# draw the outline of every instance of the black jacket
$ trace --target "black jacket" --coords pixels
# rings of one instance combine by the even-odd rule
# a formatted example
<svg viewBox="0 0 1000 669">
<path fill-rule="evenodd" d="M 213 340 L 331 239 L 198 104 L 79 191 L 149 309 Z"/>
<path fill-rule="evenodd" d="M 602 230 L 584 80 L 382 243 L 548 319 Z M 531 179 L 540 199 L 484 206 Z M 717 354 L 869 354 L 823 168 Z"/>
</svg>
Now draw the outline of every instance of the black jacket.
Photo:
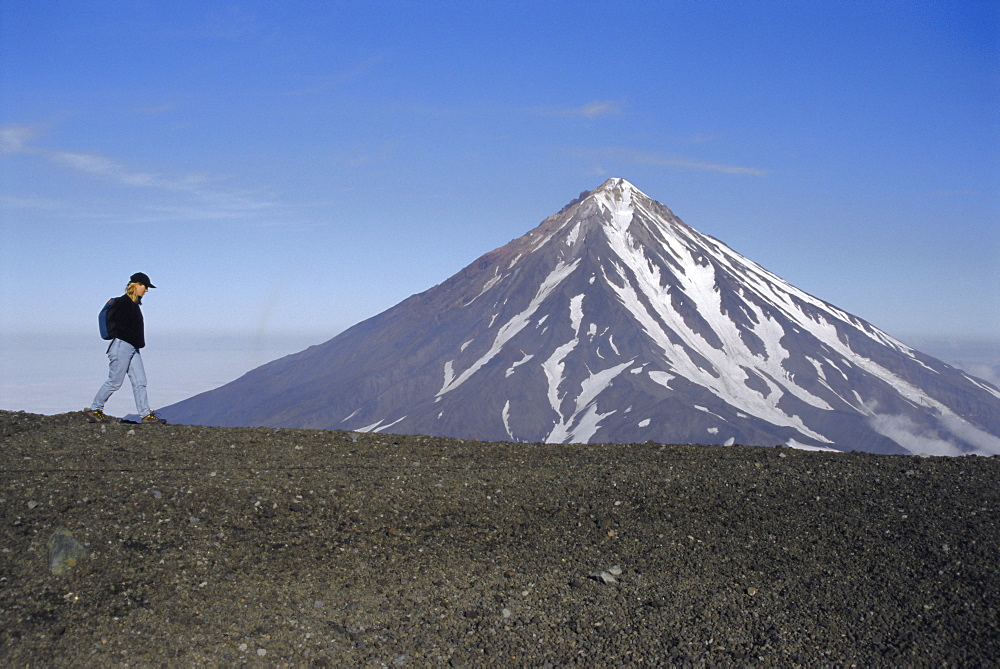
<svg viewBox="0 0 1000 669">
<path fill-rule="evenodd" d="M 143 348 L 145 344 L 144 337 L 144 326 L 142 313 L 139 305 L 126 295 L 115 298 L 114 304 L 109 308 L 107 316 L 109 334 L 114 338 L 120 339 L 139 349 Z"/>
</svg>

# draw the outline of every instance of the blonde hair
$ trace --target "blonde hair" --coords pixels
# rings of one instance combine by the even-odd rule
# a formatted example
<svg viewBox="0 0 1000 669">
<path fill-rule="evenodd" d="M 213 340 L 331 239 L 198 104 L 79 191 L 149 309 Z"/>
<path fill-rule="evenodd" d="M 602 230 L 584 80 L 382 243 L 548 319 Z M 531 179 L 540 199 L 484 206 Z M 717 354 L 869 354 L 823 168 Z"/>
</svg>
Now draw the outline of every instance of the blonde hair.
<svg viewBox="0 0 1000 669">
<path fill-rule="evenodd" d="M 139 283 L 135 282 L 129 282 L 126 287 L 126 295 L 134 302 L 141 305 L 141 297 L 136 295 L 136 289 Z"/>
</svg>

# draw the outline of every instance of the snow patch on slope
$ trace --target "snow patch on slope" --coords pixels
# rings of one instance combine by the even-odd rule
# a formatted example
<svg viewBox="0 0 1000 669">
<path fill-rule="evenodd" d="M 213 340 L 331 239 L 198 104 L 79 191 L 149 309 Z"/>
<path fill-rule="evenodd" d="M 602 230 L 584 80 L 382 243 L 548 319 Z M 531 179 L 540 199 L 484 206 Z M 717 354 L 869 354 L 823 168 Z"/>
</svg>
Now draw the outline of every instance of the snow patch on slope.
<svg viewBox="0 0 1000 669">
<path fill-rule="evenodd" d="M 617 376 L 635 361 L 631 360 L 590 375 L 582 381 L 580 391 L 573 403 L 573 407 L 567 416 L 557 409 L 559 420 L 546 438 L 547 443 L 587 442 L 596 432 L 604 418 L 616 412 L 614 410 L 604 413 L 599 413 L 596 407 L 596 400 L 599 394 L 604 391 Z"/>
<path fill-rule="evenodd" d="M 674 257 L 683 270 L 675 274 L 675 279 L 687 296 L 694 301 L 696 312 L 708 321 L 711 328 L 722 340 L 722 348 L 717 348 L 692 328 L 671 305 L 670 288 L 664 285 L 660 269 L 627 234 L 613 234 L 608 227 L 608 242 L 623 264 L 614 263 L 618 281 L 606 280 L 621 302 L 633 315 L 648 335 L 661 349 L 677 374 L 705 388 L 727 403 L 775 425 L 791 427 L 812 439 L 830 443 L 829 439 L 806 426 L 798 416 L 788 414 L 777 405 L 785 390 L 815 406 L 829 409 L 829 404 L 800 388 L 791 389 L 780 362 L 789 355 L 780 345 L 780 325 L 758 321 L 756 331 L 770 354 L 767 358 L 752 353 L 739 335 L 739 327 L 722 313 L 720 297 L 717 290 L 714 264 L 700 264 L 692 254 L 676 252 Z M 766 396 L 746 385 L 747 376 L 742 366 L 758 370 L 772 392 Z M 711 369 L 703 369 L 689 352 L 696 351 L 711 364 Z M 670 330 L 680 336 L 684 346 L 674 343 L 669 335 Z M 740 371 L 732 375 L 722 372 L 731 369 Z"/>
<path fill-rule="evenodd" d="M 515 371 L 519 367 L 531 360 L 535 356 L 532 354 L 527 354 L 522 351 L 523 357 L 519 360 L 513 363 L 512 366 L 505 371 L 505 377 L 510 377 Z"/>
<path fill-rule="evenodd" d="M 519 313 L 505 323 L 500 326 L 495 339 L 489 350 L 469 367 L 456 376 L 448 373 L 448 364 L 445 365 L 445 381 L 437 394 L 438 398 L 460 386 L 491 360 L 499 354 L 505 344 L 528 325 L 532 317 L 544 301 L 576 268 L 580 262 L 580 258 L 568 264 L 561 263 L 549 274 L 539 287 L 538 291 L 525 310 Z"/>
<path fill-rule="evenodd" d="M 507 400 L 504 406 L 502 413 L 502 418 L 503 424 L 508 436 L 511 440 L 515 440 L 514 439 L 510 426 L 510 400 Z"/>
<path fill-rule="evenodd" d="M 376 433 L 384 431 L 400 422 L 406 418 L 406 415 L 394 421 L 385 425 L 381 424 L 386 420 L 382 419 L 373 424 L 354 430 L 357 432 L 369 432 Z"/>
</svg>

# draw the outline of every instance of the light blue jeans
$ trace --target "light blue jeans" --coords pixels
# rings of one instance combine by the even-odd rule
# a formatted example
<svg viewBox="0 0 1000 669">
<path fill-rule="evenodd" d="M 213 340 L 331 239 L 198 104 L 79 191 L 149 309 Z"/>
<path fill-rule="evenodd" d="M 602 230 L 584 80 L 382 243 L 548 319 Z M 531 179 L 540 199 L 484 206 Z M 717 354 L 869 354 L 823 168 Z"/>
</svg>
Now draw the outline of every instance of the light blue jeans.
<svg viewBox="0 0 1000 669">
<path fill-rule="evenodd" d="M 90 409 L 101 410 L 112 394 L 120 388 L 127 373 L 131 383 L 137 411 L 139 416 L 143 417 L 150 413 L 146 387 L 147 380 L 139 350 L 128 343 L 119 339 L 114 339 L 109 346 L 108 355 L 110 362 L 109 376 L 96 395 Z"/>
</svg>

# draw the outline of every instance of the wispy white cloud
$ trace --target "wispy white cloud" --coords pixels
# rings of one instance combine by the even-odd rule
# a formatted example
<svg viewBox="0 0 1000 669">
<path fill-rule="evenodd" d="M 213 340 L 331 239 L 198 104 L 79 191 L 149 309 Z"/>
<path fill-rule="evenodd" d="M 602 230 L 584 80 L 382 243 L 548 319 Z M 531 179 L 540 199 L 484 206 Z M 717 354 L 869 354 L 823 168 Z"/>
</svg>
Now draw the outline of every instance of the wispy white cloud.
<svg viewBox="0 0 1000 669">
<path fill-rule="evenodd" d="M 606 116 L 616 116 L 622 114 L 623 110 L 623 106 L 619 103 L 614 101 L 594 101 L 586 104 L 577 110 L 575 110 L 575 114 L 591 119 Z"/>
<path fill-rule="evenodd" d="M 262 213 L 273 208 L 275 204 L 254 191 L 222 188 L 218 184 L 218 180 L 201 173 L 191 173 L 170 176 L 136 169 L 122 162 L 101 154 L 76 152 L 40 147 L 31 144 L 41 133 L 35 128 L 22 125 L 9 125 L 0 127 L 0 156 L 21 154 L 38 156 L 57 166 L 97 179 L 127 187 L 147 189 L 187 196 L 197 201 L 198 205 L 188 209 L 189 213 L 199 212 L 198 219 L 213 219 L 238 217 Z M 5 197 L 8 202 L 25 200 L 9 194 Z"/>
<path fill-rule="evenodd" d="M 591 120 L 602 117 L 622 115 L 625 106 L 620 102 L 609 100 L 595 100 L 578 107 L 535 107 L 530 109 L 531 112 L 539 115 L 586 118 Z"/>
<path fill-rule="evenodd" d="M 581 150 L 573 152 L 581 157 L 597 161 L 659 166 L 698 171 L 705 171 L 744 176 L 764 177 L 769 175 L 771 171 L 761 168 L 733 165 L 697 160 L 683 156 L 671 154 L 651 152 L 623 147 L 606 147 L 607 148 Z"/>
<path fill-rule="evenodd" d="M 50 150 L 44 152 L 51 161 L 79 172 L 106 178 L 127 185 L 145 187 L 155 186 L 168 187 L 157 175 L 130 170 L 124 165 L 104 156 L 93 154 Z"/>
<path fill-rule="evenodd" d="M 20 153 L 28 151 L 30 142 L 39 134 L 38 130 L 28 126 L 12 124 L 0 127 L 0 155 Z"/>
</svg>

